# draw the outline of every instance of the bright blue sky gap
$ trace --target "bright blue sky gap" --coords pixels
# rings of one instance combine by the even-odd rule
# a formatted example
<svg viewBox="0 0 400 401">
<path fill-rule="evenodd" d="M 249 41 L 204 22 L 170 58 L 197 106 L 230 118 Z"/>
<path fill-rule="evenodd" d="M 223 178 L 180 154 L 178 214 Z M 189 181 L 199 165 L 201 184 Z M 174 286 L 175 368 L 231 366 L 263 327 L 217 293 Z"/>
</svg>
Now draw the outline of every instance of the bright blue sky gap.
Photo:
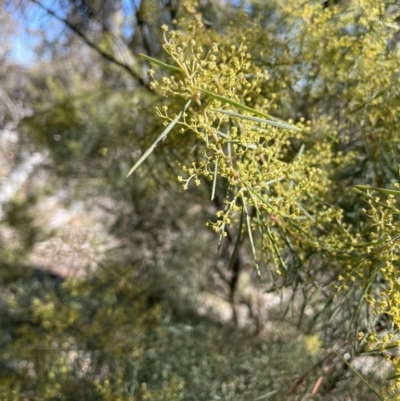
<svg viewBox="0 0 400 401">
<path fill-rule="evenodd" d="M 8 9 L 15 24 L 17 33 L 11 35 L 12 47 L 9 54 L 9 58 L 19 64 L 27 67 L 31 66 L 40 61 L 51 61 L 51 56 L 49 52 L 39 55 L 36 50 L 42 41 L 43 37 L 50 43 L 57 41 L 63 42 L 65 39 L 65 35 L 70 33 L 68 28 L 51 16 L 42 7 L 28 1 L 23 4 L 22 8 L 14 5 L 11 3 Z M 135 7 L 139 7 L 141 0 L 121 0 L 121 4 L 125 19 L 123 27 L 123 33 L 126 38 L 130 38 L 133 34 L 133 20 L 135 13 Z M 65 7 L 61 6 L 59 0 L 41 0 L 42 4 L 53 11 L 62 18 L 66 17 L 68 11 Z M 230 0 L 235 7 L 241 4 L 241 0 Z"/>
</svg>

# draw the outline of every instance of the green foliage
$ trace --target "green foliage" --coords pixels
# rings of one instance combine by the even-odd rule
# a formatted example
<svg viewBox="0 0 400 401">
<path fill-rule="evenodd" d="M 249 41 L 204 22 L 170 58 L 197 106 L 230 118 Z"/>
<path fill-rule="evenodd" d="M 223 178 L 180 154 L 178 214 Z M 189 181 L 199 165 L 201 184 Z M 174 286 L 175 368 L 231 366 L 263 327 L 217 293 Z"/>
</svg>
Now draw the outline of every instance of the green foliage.
<svg viewBox="0 0 400 401">
<path fill-rule="evenodd" d="M 399 339 L 398 240 L 399 236 L 398 175 L 398 16 L 386 3 L 352 0 L 324 7 L 318 1 L 252 2 L 248 9 L 224 8 L 217 2 L 206 11 L 193 2 L 182 2 L 176 21 L 162 27 L 166 60 L 142 55 L 142 61 L 151 64 L 149 87 L 136 87 L 112 67 L 101 68 L 103 80 L 87 78 L 72 70 L 46 77 L 36 70 L 32 100 L 33 114 L 19 125 L 29 144 L 49 152 L 52 186 L 60 180 L 70 192 L 68 201 L 84 200 L 88 209 L 101 208 L 104 224 L 118 245 L 105 254 L 95 273 L 54 283 L 39 281 L 33 272 L 23 280 L 4 274 L 1 303 L 1 340 L 5 352 L 0 364 L 0 399 L 177 400 L 228 400 L 299 399 L 307 394 L 317 399 L 343 399 L 349 397 L 396 399 L 400 382 L 400 362 L 395 352 Z M 7 206 L 8 225 L 19 228 L 22 242 L 30 249 L 38 237 L 33 218 L 17 200 Z M 201 318 L 198 305 L 211 299 L 210 294 L 232 304 L 234 317 L 237 308 L 245 329 L 222 323 L 220 303 L 213 304 L 217 312 Z M 139 13 L 145 21 L 163 20 L 151 10 L 161 10 L 160 2 L 143 0 Z M 280 308 L 270 308 L 258 290 L 257 276 L 267 292 L 281 295 Z M 26 266 L 15 250 L 2 246 L 6 266 Z M 100 37 L 99 46 L 105 53 L 114 51 L 112 35 Z M 365 372 L 359 368 L 362 357 L 379 368 Z M 186 192 L 178 192 L 176 178 Z M 387 382 L 376 371 L 381 368 Z M 378 358 L 388 360 L 389 368 Z"/>
<path fill-rule="evenodd" d="M 269 339 L 254 336 L 247 330 L 239 330 L 199 316 L 181 322 L 175 310 L 165 304 L 153 303 L 149 297 L 149 287 L 133 284 L 131 276 L 138 269 L 133 266 L 121 267 L 106 265 L 91 279 L 71 278 L 58 283 L 49 278 L 20 281 L 9 287 L 11 291 L 4 296 L 0 311 L 3 324 L 1 329 L 2 347 L 0 378 L 0 396 L 2 400 L 26 399 L 43 400 L 73 400 L 79 397 L 88 400 L 207 400 L 211 399 L 244 400 L 260 397 L 275 400 L 281 399 L 292 384 L 292 377 L 298 373 L 299 366 L 304 372 L 313 366 L 320 351 L 315 348 L 315 338 L 310 337 L 305 344 L 289 324 L 284 326 L 284 341 L 281 331 Z"/>
<path fill-rule="evenodd" d="M 397 307 L 397 208 L 390 199 L 379 208 L 373 204 L 370 219 L 355 227 L 347 222 L 341 202 L 341 194 L 350 194 L 344 185 L 338 181 L 338 172 L 350 167 L 356 157 L 369 157 L 366 173 L 377 186 L 397 179 L 397 152 L 391 151 L 397 145 L 397 109 L 390 99 L 397 96 L 398 63 L 396 54 L 389 44 L 398 25 L 393 25 L 393 15 L 388 15 L 383 3 L 356 1 L 327 10 L 308 2 L 298 7 L 287 1 L 281 9 L 298 31 L 291 39 L 300 56 L 291 57 L 286 82 L 278 82 L 284 89 L 287 83 L 303 76 L 294 69 L 293 58 L 303 63 L 301 71 L 312 70 L 317 55 L 318 70 L 301 91 L 316 98 L 313 109 L 308 111 L 311 121 L 299 120 L 297 134 L 289 132 L 292 127 L 266 114 L 279 108 L 275 97 L 262 92 L 264 80 L 272 75 L 257 64 L 256 49 L 264 30 L 252 27 L 246 31 L 233 25 L 224 41 L 211 42 L 209 33 L 195 12 L 192 19 L 182 20 L 182 29 L 166 33 L 164 49 L 173 61 L 173 67 L 154 61 L 159 66 L 175 72 L 172 76 L 153 80 L 151 86 L 165 98 L 192 99 L 192 105 L 175 116 L 167 106 L 157 109 L 157 114 L 167 122 L 168 130 L 179 125 L 181 134 L 197 136 L 198 156 L 179 166 L 184 174 L 177 177 L 186 191 L 191 181 L 200 186 L 202 177 L 213 182 L 213 193 L 217 181 L 225 181 L 224 207 L 216 213 L 218 220 L 208 224 L 224 238 L 228 226 L 237 226 L 237 245 L 241 240 L 242 233 L 247 233 L 258 273 L 261 278 L 260 260 L 264 259 L 277 274 L 294 281 L 300 276 L 304 284 L 310 279 L 319 287 L 323 287 L 334 278 L 338 292 L 354 287 L 359 290 L 359 302 L 350 320 L 355 322 L 359 317 L 363 302 L 367 301 L 375 314 L 387 314 L 393 323 L 383 337 L 376 334 L 374 327 L 367 329 L 370 341 L 386 344 L 391 348 L 398 332 Z M 336 99 L 340 109 L 323 99 L 323 106 L 315 91 L 318 87 L 327 87 L 329 96 Z M 314 252 L 319 252 L 318 264 L 325 260 L 330 260 L 330 272 L 318 269 L 309 255 Z M 347 146 L 345 156 L 341 148 L 351 140 L 364 145 L 364 152 L 353 146 Z M 290 258 L 299 260 L 299 264 L 288 267 L 286 261 Z M 328 112 L 336 117 L 335 121 L 323 116 Z M 396 393 L 396 385 L 388 389 L 392 395 Z M 252 117 L 251 114 L 261 115 L 269 120 Z M 350 324 L 349 334 L 358 327 Z M 392 361 L 397 372 L 397 357 Z M 155 78 L 155 72 L 150 69 L 149 75 Z"/>
<path fill-rule="evenodd" d="M 145 287 L 138 288 L 128 281 L 123 272 L 107 270 L 107 274 L 101 272 L 89 281 L 74 278 L 55 285 L 50 281 L 42 282 L 35 280 L 11 288 L 11 292 L 3 299 L 6 303 L 2 308 L 2 321 L 8 323 L 2 327 L 2 334 L 4 350 L 2 361 L 12 375 L 2 372 L 1 389 L 1 399 L 12 399 L 14 392 L 24 398 L 39 399 L 76 399 L 77 394 L 88 399 L 96 399 L 100 396 L 104 399 L 128 399 L 129 393 L 122 383 L 126 383 L 135 368 L 135 364 L 142 361 L 147 339 L 151 335 L 157 336 L 160 317 L 160 310 L 158 306 L 148 307 Z M 151 391 L 144 388 L 136 390 L 138 399 L 143 399 L 147 393 L 150 400 Z M 167 390 L 170 386 L 177 391 L 179 384 L 171 377 L 172 383 L 164 385 Z"/>
</svg>

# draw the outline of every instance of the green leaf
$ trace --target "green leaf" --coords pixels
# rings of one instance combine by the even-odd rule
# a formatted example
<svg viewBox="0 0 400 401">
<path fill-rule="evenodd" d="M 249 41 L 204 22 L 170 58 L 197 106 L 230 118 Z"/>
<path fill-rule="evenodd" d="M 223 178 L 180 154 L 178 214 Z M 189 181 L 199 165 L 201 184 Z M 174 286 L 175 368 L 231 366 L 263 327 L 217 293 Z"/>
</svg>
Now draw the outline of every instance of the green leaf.
<svg viewBox="0 0 400 401">
<path fill-rule="evenodd" d="M 269 392 L 254 399 L 253 401 L 262 401 L 270 398 L 276 394 L 277 392 L 278 394 L 278 390 L 274 390 L 270 392 Z"/>
<path fill-rule="evenodd" d="M 400 377 L 400 374 L 396 374 L 396 375 L 389 377 L 386 379 L 387 381 L 396 379 Z"/>
<path fill-rule="evenodd" d="M 146 55 L 142 53 L 139 53 L 138 55 L 143 58 L 165 69 L 176 72 L 181 72 L 181 70 L 177 67 L 164 63 L 158 60 Z"/>
<path fill-rule="evenodd" d="M 358 301 L 358 304 L 351 316 L 350 321 L 350 327 L 352 327 L 353 323 L 358 315 L 362 307 L 367 294 L 370 288 L 373 284 L 376 277 L 379 271 L 383 266 L 383 262 L 378 262 L 380 263 L 375 262 L 371 267 L 370 273 L 366 284 L 362 294 L 361 295 Z M 351 333 L 350 329 L 347 336 L 348 339 L 350 337 Z"/>
<path fill-rule="evenodd" d="M 166 138 L 168 134 L 176 124 L 187 109 L 191 103 L 190 99 L 186 104 L 182 111 L 176 116 L 166 128 L 156 140 L 150 147 L 135 164 L 128 173 L 127 176 L 128 177 L 141 165 L 154 150 L 158 143 Z"/>
<path fill-rule="evenodd" d="M 232 269 L 233 265 L 235 262 L 237 258 L 242 237 L 242 231 L 244 216 L 244 206 L 242 206 L 239 225 L 238 230 L 238 232 L 233 251 L 230 258 L 228 266 L 228 270 Z"/>
<path fill-rule="evenodd" d="M 274 250 L 275 254 L 278 259 L 280 267 L 281 272 L 287 277 L 288 273 L 287 272 L 287 268 L 283 260 L 278 247 L 274 239 L 270 230 L 270 227 L 266 226 L 266 232 L 269 238 Z"/>
<path fill-rule="evenodd" d="M 217 157 L 215 161 L 215 167 L 214 172 L 213 183 L 212 188 L 211 201 L 214 200 L 216 187 L 217 178 L 218 172 L 218 168 L 219 158 Z"/>
<path fill-rule="evenodd" d="M 250 217 L 249 214 L 244 196 L 242 196 L 243 207 L 245 211 L 246 215 L 246 223 L 248 231 L 248 234 L 251 246 L 253 256 L 257 273 L 259 279 L 262 286 L 263 286 L 258 259 L 254 242 L 252 233 Z"/>
<path fill-rule="evenodd" d="M 361 189 L 368 190 L 375 190 L 383 193 L 385 194 L 396 195 L 398 191 L 400 196 L 400 191 L 390 190 L 371 187 L 359 185 L 357 185 L 357 186 L 353 188 L 353 191 L 371 200 L 372 200 L 384 208 L 391 210 L 393 214 L 400 215 L 400 211 L 396 208 L 392 206 L 387 205 L 381 202 L 377 201 L 370 195 L 362 191 L 361 190 Z"/>
<path fill-rule="evenodd" d="M 285 125 L 288 130 L 290 126 L 290 129 L 301 132 L 301 129 L 269 115 L 253 108 L 244 105 L 231 99 L 225 97 L 203 89 L 198 88 L 199 91 L 224 103 L 227 103 L 240 109 L 259 116 L 264 118 L 268 120 L 272 120 Z"/>
<path fill-rule="evenodd" d="M 285 277 L 288 276 L 287 272 L 287 268 L 283 260 L 278 247 L 273 237 L 269 226 L 265 224 L 265 219 L 261 218 L 261 213 L 254 198 L 253 191 L 250 187 L 246 186 L 252 199 L 254 206 L 256 210 L 256 214 L 259 230 L 260 228 L 260 235 L 262 239 L 264 245 L 264 231 L 262 231 L 262 227 L 265 230 L 272 246 L 275 254 L 279 262 L 280 270 Z M 263 248 L 266 248 L 265 244 Z"/>
<path fill-rule="evenodd" d="M 372 187 L 361 185 L 356 185 L 355 188 L 358 189 L 375 191 L 379 192 L 383 194 L 389 195 L 400 196 L 400 191 L 398 190 L 394 190 L 379 188 Z"/>
<path fill-rule="evenodd" d="M 387 351 L 386 350 L 399 348 L 399 346 L 396 341 L 396 343 L 392 343 L 384 346 L 382 347 L 376 348 L 366 351 L 363 352 L 359 355 L 381 355 L 383 351 Z M 386 379 L 388 380 L 392 380 L 390 379 L 395 377 L 390 377 Z"/>
<path fill-rule="evenodd" d="M 334 352 L 348 367 L 354 374 L 360 378 L 375 395 L 381 400 L 382 400 L 382 398 L 378 392 L 378 391 L 375 390 L 361 374 L 354 369 L 352 365 L 347 362 L 342 355 L 337 352 Z"/>
<path fill-rule="evenodd" d="M 224 114 L 236 118 L 244 120 L 250 120 L 255 122 L 262 123 L 276 127 L 291 130 L 297 131 L 301 131 L 299 128 L 284 122 L 278 122 L 245 115 L 230 111 L 220 109 L 210 108 L 210 110 Z"/>
</svg>

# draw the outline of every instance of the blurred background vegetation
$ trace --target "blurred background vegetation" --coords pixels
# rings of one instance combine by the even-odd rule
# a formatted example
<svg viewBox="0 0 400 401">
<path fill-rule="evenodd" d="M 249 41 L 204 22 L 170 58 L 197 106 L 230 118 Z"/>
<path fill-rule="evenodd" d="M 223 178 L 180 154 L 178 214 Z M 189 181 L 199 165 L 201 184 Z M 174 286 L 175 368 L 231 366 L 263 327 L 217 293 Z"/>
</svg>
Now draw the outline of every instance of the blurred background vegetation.
<svg viewBox="0 0 400 401">
<path fill-rule="evenodd" d="M 212 40 L 222 43 L 240 39 L 240 33 L 248 35 L 253 63 L 266 71 L 261 96 L 271 100 L 274 115 L 297 122 L 303 118 L 315 127 L 307 145 L 308 149 L 325 136 L 334 136 L 336 156 L 351 155 L 331 175 L 333 185 L 328 191 L 329 202 L 343 210 L 345 220 L 355 232 L 365 221 L 362 201 L 350 191 L 357 184 L 387 187 L 398 182 L 399 138 L 398 40 L 400 5 L 383 3 L 378 16 L 368 1 L 265 1 L 203 0 L 185 3 L 180 0 L 2 0 L 0 12 L 1 41 L 0 46 L 0 320 L 0 400 L 194 400 L 375 400 L 391 370 L 381 356 L 365 356 L 351 333 L 364 329 L 389 328 L 384 316 L 373 316 L 374 326 L 369 326 L 370 309 L 364 304 L 353 317 L 363 293 L 356 286 L 338 297 L 332 284 L 334 262 L 322 258 L 316 250 L 298 258 L 288 253 L 285 262 L 297 273 L 287 281 L 274 282 L 267 265 L 262 267 L 263 287 L 258 281 L 248 240 L 241 243 L 235 263 L 228 269 L 237 233 L 229 230 L 218 254 L 218 237 L 205 225 L 223 205 L 223 182 L 210 202 L 211 183 L 205 182 L 184 192 L 177 180 L 180 165 L 196 154 L 196 140 L 178 133 L 169 136 L 130 178 L 125 174 L 165 127 L 152 108 L 169 102 L 150 89 L 149 64 L 138 56 L 139 52 L 165 61 L 161 25 L 179 30 L 178 20 L 200 16 Z M 366 35 L 375 35 L 382 47 L 369 52 Z M 384 18 L 390 18 L 390 34 L 375 29 Z M 301 274 L 302 263 L 306 259 L 314 275 Z M 348 364 L 333 356 L 332 349 L 347 357 Z"/>
</svg>

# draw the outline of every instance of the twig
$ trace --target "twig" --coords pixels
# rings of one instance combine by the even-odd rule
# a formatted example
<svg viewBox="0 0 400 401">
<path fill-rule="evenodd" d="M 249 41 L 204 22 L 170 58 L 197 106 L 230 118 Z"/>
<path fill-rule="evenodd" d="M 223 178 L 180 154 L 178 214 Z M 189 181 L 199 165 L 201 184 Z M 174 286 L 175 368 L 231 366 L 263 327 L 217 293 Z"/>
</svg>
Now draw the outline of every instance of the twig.
<svg viewBox="0 0 400 401">
<path fill-rule="evenodd" d="M 148 83 L 139 75 L 128 65 L 124 63 L 119 61 L 114 57 L 101 49 L 93 42 L 81 31 L 79 29 L 66 19 L 57 15 L 54 11 L 47 7 L 37 0 L 28 0 L 40 7 L 44 10 L 50 15 L 56 19 L 61 22 L 83 40 L 87 45 L 93 49 L 104 58 L 110 62 L 115 64 L 122 68 L 126 71 L 134 78 L 138 80 L 140 84 L 148 88 L 149 88 Z"/>
</svg>

